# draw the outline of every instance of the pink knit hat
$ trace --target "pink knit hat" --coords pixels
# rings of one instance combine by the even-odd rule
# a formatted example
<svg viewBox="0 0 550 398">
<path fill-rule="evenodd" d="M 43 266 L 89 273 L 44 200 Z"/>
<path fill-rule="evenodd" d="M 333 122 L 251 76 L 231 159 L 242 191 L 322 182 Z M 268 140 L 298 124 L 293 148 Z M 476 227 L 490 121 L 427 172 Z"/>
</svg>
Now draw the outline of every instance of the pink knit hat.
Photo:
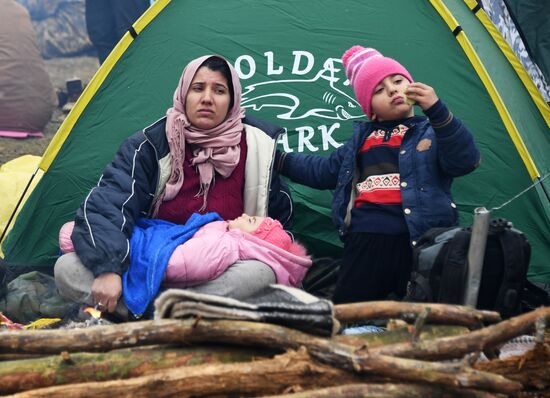
<svg viewBox="0 0 550 398">
<path fill-rule="evenodd" d="M 375 88 L 382 80 L 391 75 L 398 74 L 405 76 L 410 82 L 414 81 L 408 71 L 398 62 L 392 58 L 384 57 L 381 53 L 374 49 L 355 45 L 346 51 L 341 58 L 346 71 L 346 74 L 354 90 L 356 98 L 367 116 L 372 119 L 371 99 Z"/>
<path fill-rule="evenodd" d="M 292 242 L 292 241 L 289 235 L 285 232 L 283 227 L 280 222 L 269 217 L 266 217 L 259 226 L 252 234 L 253 235 L 259 238 L 283 249 L 286 251 Z"/>
<path fill-rule="evenodd" d="M 265 218 L 260 225 L 252 234 L 253 236 L 270 243 L 294 255 L 301 256 L 307 255 L 307 251 L 301 244 L 292 241 L 291 237 L 284 230 L 280 222 L 269 217 Z"/>
</svg>

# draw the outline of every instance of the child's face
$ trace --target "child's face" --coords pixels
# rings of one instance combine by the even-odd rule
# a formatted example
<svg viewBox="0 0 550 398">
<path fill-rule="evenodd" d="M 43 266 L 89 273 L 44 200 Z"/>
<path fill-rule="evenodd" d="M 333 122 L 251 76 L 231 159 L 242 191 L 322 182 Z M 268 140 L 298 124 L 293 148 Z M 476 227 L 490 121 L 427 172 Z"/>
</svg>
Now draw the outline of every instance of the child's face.
<svg viewBox="0 0 550 398">
<path fill-rule="evenodd" d="M 233 220 L 228 221 L 228 226 L 230 230 L 234 229 L 238 229 L 244 232 L 249 233 L 253 233 L 260 225 L 264 221 L 265 217 L 260 217 L 250 216 L 244 213 L 241 216 Z"/>
<path fill-rule="evenodd" d="M 372 119 L 380 122 L 385 121 L 401 119 L 413 116 L 414 112 L 413 106 L 406 102 L 405 90 L 410 84 L 409 80 L 402 75 L 396 74 L 387 77 L 378 84 L 375 88 L 372 97 L 371 104 L 373 116 Z"/>
</svg>

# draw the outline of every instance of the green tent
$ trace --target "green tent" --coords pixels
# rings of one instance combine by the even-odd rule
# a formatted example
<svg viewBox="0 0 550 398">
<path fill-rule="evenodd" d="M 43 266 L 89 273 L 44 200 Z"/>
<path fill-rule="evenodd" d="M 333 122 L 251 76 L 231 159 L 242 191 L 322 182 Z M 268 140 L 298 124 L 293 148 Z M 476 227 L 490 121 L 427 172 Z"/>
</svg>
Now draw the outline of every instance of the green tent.
<svg viewBox="0 0 550 398">
<path fill-rule="evenodd" d="M 97 73 L 47 149 L 40 166 L 45 174 L 26 202 L 3 246 L 6 262 L 13 265 L 51 266 L 58 254 L 57 233 L 63 223 L 70 220 L 123 139 L 164 115 L 183 67 L 190 60 L 200 55 L 220 53 L 233 62 L 242 79 L 243 103 L 249 114 L 285 126 L 289 132 L 279 140 L 279 149 L 327 155 L 350 136 L 354 119 L 363 117 L 344 73 L 340 59 L 344 50 L 355 44 L 374 47 L 386 55 L 399 59 L 417 80 L 432 85 L 456 115 L 466 122 L 475 135 L 483 156 L 481 167 L 473 173 L 456 181 L 453 188 L 463 223 L 469 223 L 475 207 L 498 208 L 515 195 L 550 173 L 550 110 L 513 54 L 474 0 L 391 0 L 368 2 L 361 0 L 320 1 L 244 0 L 205 1 L 199 0 L 157 0 L 125 36 Z M 550 282 L 550 225 L 549 178 L 493 214 L 510 220 L 529 237 L 534 251 L 529 276 L 534 280 Z M 297 219 L 296 234 L 315 254 L 337 253 L 341 246 L 330 220 L 330 194 L 292 184 Z"/>
<path fill-rule="evenodd" d="M 550 82 L 550 2 L 546 1 L 532 0 L 505 0 L 504 2 L 513 20 L 524 43 L 530 57 L 535 62 L 542 72 L 547 82 Z"/>
</svg>

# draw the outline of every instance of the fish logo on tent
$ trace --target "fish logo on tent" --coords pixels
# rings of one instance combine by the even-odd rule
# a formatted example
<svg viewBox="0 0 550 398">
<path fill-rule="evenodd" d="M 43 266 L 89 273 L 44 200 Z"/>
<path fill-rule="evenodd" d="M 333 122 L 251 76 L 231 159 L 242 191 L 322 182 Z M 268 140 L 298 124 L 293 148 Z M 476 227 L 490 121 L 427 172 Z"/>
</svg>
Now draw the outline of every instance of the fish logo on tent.
<svg viewBox="0 0 550 398">
<path fill-rule="evenodd" d="M 354 98 L 344 91 L 349 85 L 349 81 L 345 76 L 341 60 L 334 58 L 330 58 L 325 61 L 322 69 L 311 79 L 298 79 L 268 80 L 248 85 L 244 88 L 241 103 L 243 107 L 256 111 L 260 111 L 264 108 L 273 108 L 282 109 L 277 118 L 284 120 L 294 120 L 315 117 L 331 120 L 346 120 L 364 117 L 362 111 L 358 103 Z M 305 106 L 306 101 L 299 96 L 308 93 L 311 84 L 323 85 L 328 84 L 320 99 L 324 103 L 325 107 L 316 106 L 313 108 Z M 341 64 L 337 69 L 336 64 Z"/>
<path fill-rule="evenodd" d="M 166 113 L 183 67 L 190 60 L 204 54 L 219 53 L 234 61 L 244 54 L 257 57 L 258 68 L 254 76 L 243 80 L 244 87 L 272 80 L 259 54 L 276 49 L 278 54 L 290 54 L 298 48 L 324 60 L 334 57 L 355 44 L 373 47 L 405 64 L 415 80 L 431 84 L 453 112 L 468 125 L 479 145 L 482 155 L 481 165 L 475 172 L 457 180 L 452 188 L 463 224 L 470 223 L 475 207 L 498 208 L 493 215 L 505 217 L 526 234 L 533 248 L 529 278 L 550 283 L 550 196 L 547 179 L 505 206 L 500 206 L 534 182 L 541 181 L 550 171 L 550 109 L 504 39 L 475 0 L 431 0 L 427 1 L 393 0 L 370 2 L 359 0 L 318 0 L 313 8 L 309 0 L 266 2 L 258 0 L 186 1 L 157 0 L 121 40 L 94 77 L 50 144 L 39 165 L 44 174 L 21 210 L 2 246 L 8 264 L 51 267 L 58 255 L 58 231 L 63 223 L 70 220 L 124 139 Z M 295 234 L 315 254 L 336 254 L 341 247 L 330 218 L 330 194 L 291 184 L 296 212 Z M 296 118 L 333 100 L 325 95 L 331 87 L 325 78 L 307 84 L 307 93 L 296 92 L 297 84 L 289 83 L 283 92 L 299 97 L 300 107 L 276 108 L 258 105 L 254 116 L 280 124 L 288 130 L 289 151 L 300 145 L 293 138 L 304 130 L 304 119 Z M 328 127 L 323 116 L 307 117 L 308 131 L 330 131 L 334 140 L 341 144 L 351 135 L 353 118 L 336 120 Z M 353 98 L 351 87 L 343 87 L 341 80 L 334 86 Z M 277 118 L 280 113 L 289 115 L 288 119 Z M 336 113 L 335 108 L 322 106 Z M 314 151 L 305 144 L 304 150 Z"/>
</svg>

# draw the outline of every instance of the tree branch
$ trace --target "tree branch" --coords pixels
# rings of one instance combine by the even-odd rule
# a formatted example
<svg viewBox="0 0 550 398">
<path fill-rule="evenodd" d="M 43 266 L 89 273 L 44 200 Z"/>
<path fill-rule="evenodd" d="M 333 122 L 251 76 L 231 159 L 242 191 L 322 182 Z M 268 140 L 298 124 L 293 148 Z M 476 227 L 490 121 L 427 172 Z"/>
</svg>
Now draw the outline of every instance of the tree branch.
<svg viewBox="0 0 550 398">
<path fill-rule="evenodd" d="M 483 351 L 487 348 L 491 348 L 507 341 L 519 335 L 531 332 L 534 328 L 535 323 L 539 317 L 546 319 L 550 317 L 550 307 L 542 307 L 535 310 L 482 329 L 474 331 L 464 335 L 440 338 L 440 339 L 420 341 L 415 344 L 408 342 L 385 346 L 377 347 L 374 351 L 380 354 L 410 358 L 438 360 L 456 358 L 460 358 L 471 352 Z"/>
<path fill-rule="evenodd" d="M 476 310 L 468 307 L 456 305 L 433 303 L 414 303 L 391 301 L 373 301 L 359 303 L 334 305 L 335 316 L 341 323 L 347 323 L 366 321 L 364 320 L 399 318 L 412 322 L 427 308 L 430 308 L 430 313 L 426 320 L 433 323 L 450 324 L 466 326 L 472 328 L 477 328 L 484 323 L 492 323 L 501 322 L 500 313 L 492 311 Z"/>
<path fill-rule="evenodd" d="M 415 384 L 405 384 L 385 383 L 383 384 L 351 384 L 312 390 L 268 397 L 263 398 L 352 398 L 359 397 L 380 398 L 415 398 L 438 397 L 471 398 L 496 398 L 505 397 L 505 395 L 472 390 L 463 390 L 447 388 L 443 388 L 435 386 Z"/>
<path fill-rule="evenodd" d="M 13 395 L 14 398 L 28 398 L 32 397 L 49 398 L 65 397 L 78 398 L 99 398 L 126 397 L 131 398 L 209 396 L 252 396 L 281 393 L 291 386 L 298 386 L 308 388 L 331 386 L 342 383 L 356 383 L 361 381 L 360 376 L 335 368 L 313 362 L 303 349 L 301 352 L 292 352 L 267 360 L 262 360 L 245 363 L 205 365 L 167 369 L 160 373 L 122 380 L 73 384 L 37 389 Z"/>
<path fill-rule="evenodd" d="M 227 346 L 206 346 L 180 348 L 167 346 L 150 346 L 139 348 L 116 350 L 106 353 L 66 353 L 56 356 L 43 357 L 34 359 L 10 361 L 2 363 L 0 367 L 0 394 L 10 394 L 15 392 L 64 384 L 121 379 L 140 376 L 175 367 L 205 364 L 240 362 L 252 361 L 253 358 L 270 355 L 270 351 L 263 351 Z"/>
</svg>

